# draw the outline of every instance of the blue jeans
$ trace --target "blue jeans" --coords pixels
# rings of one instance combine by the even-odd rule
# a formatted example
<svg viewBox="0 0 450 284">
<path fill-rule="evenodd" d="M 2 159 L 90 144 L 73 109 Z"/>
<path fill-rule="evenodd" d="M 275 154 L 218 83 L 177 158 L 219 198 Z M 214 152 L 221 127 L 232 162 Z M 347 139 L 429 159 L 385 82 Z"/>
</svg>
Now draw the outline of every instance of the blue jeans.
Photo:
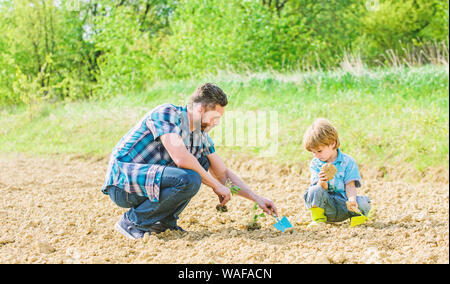
<svg viewBox="0 0 450 284">
<path fill-rule="evenodd" d="M 355 213 L 348 210 L 346 204 L 347 199 L 340 194 L 339 193 L 329 192 L 321 187 L 320 185 L 314 185 L 309 187 L 304 196 L 305 203 L 308 209 L 314 206 L 325 209 L 325 215 L 327 218 L 327 222 L 340 222 L 352 217 L 360 215 Z M 357 201 L 360 212 L 366 216 L 370 210 L 370 199 L 366 196 L 357 196 Z"/>
<path fill-rule="evenodd" d="M 110 186 L 106 189 L 112 201 L 121 207 L 131 209 L 124 214 L 139 229 L 145 231 L 149 231 L 149 227 L 158 221 L 170 227 L 176 227 L 179 214 L 185 209 L 192 197 L 196 195 L 201 185 L 201 178 L 199 174 L 192 170 L 175 167 L 165 167 L 161 177 L 159 202 L 152 202 L 146 197 L 132 193 L 128 193 L 116 186 Z M 202 156 L 198 161 L 206 171 L 209 169 L 209 161 L 206 156 Z"/>
</svg>

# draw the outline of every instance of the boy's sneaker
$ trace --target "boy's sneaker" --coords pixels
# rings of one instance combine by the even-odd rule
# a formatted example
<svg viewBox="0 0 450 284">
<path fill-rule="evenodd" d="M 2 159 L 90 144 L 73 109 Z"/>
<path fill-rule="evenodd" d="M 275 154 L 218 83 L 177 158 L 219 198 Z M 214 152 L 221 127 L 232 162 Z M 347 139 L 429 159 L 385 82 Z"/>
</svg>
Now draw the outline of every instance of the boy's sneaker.
<svg viewBox="0 0 450 284">
<path fill-rule="evenodd" d="M 145 232 L 139 229 L 130 221 L 128 219 L 124 214 L 120 220 L 115 224 L 115 229 L 119 231 L 122 234 L 130 239 L 139 239 L 143 237 L 145 233 Z"/>
</svg>

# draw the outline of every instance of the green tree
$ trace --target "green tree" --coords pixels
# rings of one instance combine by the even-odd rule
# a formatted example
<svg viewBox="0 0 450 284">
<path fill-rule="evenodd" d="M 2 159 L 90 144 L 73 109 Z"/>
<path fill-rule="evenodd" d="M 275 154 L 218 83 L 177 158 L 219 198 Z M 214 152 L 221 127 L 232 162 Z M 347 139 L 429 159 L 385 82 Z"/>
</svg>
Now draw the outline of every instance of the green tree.
<svg viewBox="0 0 450 284">
<path fill-rule="evenodd" d="M 6 42 L 0 51 L 3 60 L 8 60 L 8 81 L 4 82 L 3 90 L 12 91 L 12 86 L 20 84 L 20 88 L 15 87 L 15 92 L 4 96 L 13 101 L 22 101 L 28 96 L 45 99 L 84 98 L 92 92 L 92 82 L 95 81 L 94 69 L 95 64 L 86 64 L 89 60 L 93 50 L 93 45 L 84 39 L 86 31 L 83 27 L 88 17 L 81 17 L 84 7 L 78 11 L 67 10 L 64 0 L 58 7 L 51 0 L 17 0 L 13 2 L 7 1 L 1 4 L 2 24 L 2 42 Z"/>
<path fill-rule="evenodd" d="M 402 48 L 409 44 L 420 45 L 428 41 L 439 40 L 444 40 L 448 38 L 448 2 L 440 0 L 431 1 L 427 0 L 386 0 L 380 2 L 378 9 L 366 12 L 361 20 L 362 33 L 356 41 L 356 45 L 359 45 L 366 55 L 370 58 L 382 60 L 385 51 L 392 50 L 395 52 L 401 52 Z"/>
<path fill-rule="evenodd" d="M 286 5 L 283 11 L 285 16 L 301 18 L 308 31 L 307 36 L 309 44 L 304 52 L 310 60 L 305 63 L 319 67 L 319 66 L 326 67 L 335 66 L 339 64 L 344 52 L 353 48 L 353 42 L 361 33 L 361 29 L 359 21 L 360 17 L 363 12 L 365 1 L 353 0 L 334 1 L 322 0 L 313 1 L 307 0 L 290 0 Z"/>
<path fill-rule="evenodd" d="M 187 76 L 200 73 L 213 73 L 219 70 L 232 70 L 236 71 L 251 70 L 260 71 L 268 68 L 279 70 L 294 63 L 295 59 L 293 55 L 307 46 L 307 41 L 303 37 L 307 32 L 301 19 L 292 17 L 279 17 L 259 1 L 240 1 L 236 0 L 226 1 L 213 0 L 209 1 L 201 0 L 194 0 L 181 2 L 170 22 L 171 33 L 161 40 L 161 46 L 159 50 L 159 65 L 165 67 L 167 73 L 173 76 Z"/>
</svg>

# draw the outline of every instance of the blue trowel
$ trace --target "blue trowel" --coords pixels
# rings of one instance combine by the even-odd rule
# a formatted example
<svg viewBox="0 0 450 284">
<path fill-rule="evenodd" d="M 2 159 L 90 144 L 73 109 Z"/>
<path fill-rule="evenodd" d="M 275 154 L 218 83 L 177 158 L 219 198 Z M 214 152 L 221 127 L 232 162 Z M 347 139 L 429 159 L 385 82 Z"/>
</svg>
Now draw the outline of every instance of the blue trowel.
<svg viewBox="0 0 450 284">
<path fill-rule="evenodd" d="M 281 219 L 281 220 L 275 215 L 273 215 L 274 219 L 275 217 L 277 221 L 273 226 L 278 230 L 282 232 L 288 231 L 292 231 L 293 232 L 294 230 L 292 225 L 286 217 L 287 216 L 283 216 Z"/>
</svg>

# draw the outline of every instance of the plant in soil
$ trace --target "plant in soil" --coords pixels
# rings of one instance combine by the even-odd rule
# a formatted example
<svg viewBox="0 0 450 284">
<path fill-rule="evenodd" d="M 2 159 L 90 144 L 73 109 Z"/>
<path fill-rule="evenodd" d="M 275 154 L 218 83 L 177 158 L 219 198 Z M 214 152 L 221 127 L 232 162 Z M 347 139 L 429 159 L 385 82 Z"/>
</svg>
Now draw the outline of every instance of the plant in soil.
<svg viewBox="0 0 450 284">
<path fill-rule="evenodd" d="M 235 185 L 228 179 L 225 184 L 230 190 L 231 194 L 234 195 L 238 193 L 241 189 L 239 186 Z M 223 206 L 219 204 L 216 206 L 216 210 L 220 212 L 226 212 L 228 211 L 226 205 Z"/>
<path fill-rule="evenodd" d="M 257 230 L 261 228 L 261 226 L 258 222 L 258 218 L 261 217 L 265 217 L 265 215 L 264 213 L 258 214 L 256 212 L 258 208 L 258 204 L 255 202 L 253 207 L 252 210 L 253 216 L 250 222 L 247 226 L 247 230 L 250 231 Z"/>
</svg>

